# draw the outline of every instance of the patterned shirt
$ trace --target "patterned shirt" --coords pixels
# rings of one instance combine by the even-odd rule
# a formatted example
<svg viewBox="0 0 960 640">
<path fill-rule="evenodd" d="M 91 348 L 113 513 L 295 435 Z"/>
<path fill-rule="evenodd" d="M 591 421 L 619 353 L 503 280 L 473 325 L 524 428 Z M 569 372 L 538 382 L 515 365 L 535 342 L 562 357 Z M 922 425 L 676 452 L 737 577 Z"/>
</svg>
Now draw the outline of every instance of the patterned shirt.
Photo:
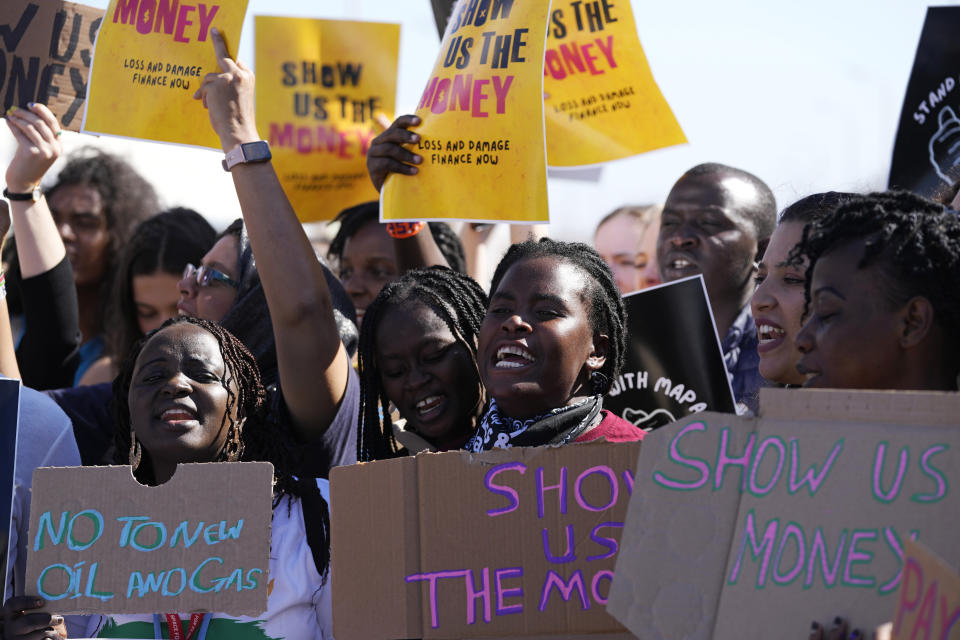
<svg viewBox="0 0 960 640">
<path fill-rule="evenodd" d="M 758 392 L 764 381 L 759 371 L 758 337 L 755 322 L 748 304 L 740 312 L 721 342 L 722 351 L 735 399 L 738 405 L 742 405 L 756 413 Z"/>
</svg>

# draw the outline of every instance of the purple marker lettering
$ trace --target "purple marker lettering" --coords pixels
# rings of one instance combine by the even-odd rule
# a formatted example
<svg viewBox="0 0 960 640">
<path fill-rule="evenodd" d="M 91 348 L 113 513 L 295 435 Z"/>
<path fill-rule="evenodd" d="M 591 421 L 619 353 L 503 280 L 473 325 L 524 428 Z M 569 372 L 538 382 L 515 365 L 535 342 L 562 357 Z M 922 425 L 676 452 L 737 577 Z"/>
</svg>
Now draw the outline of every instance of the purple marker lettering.
<svg viewBox="0 0 960 640">
<path fill-rule="evenodd" d="M 922 587 L 924 583 L 923 570 L 921 565 L 913 558 L 908 558 L 903 572 L 904 576 L 904 580 L 903 587 L 900 591 L 900 596 L 894 621 L 893 635 L 898 636 L 900 631 L 903 615 L 905 611 L 914 611 L 919 603 L 921 595 L 923 591 Z M 911 583 L 915 586 L 916 590 L 915 595 L 911 597 Z"/>
<path fill-rule="evenodd" d="M 492 468 L 486 473 L 484 482 L 487 489 L 492 492 L 506 497 L 510 502 L 509 506 L 499 509 L 487 510 L 487 515 L 492 517 L 508 513 L 517 509 L 519 504 L 519 500 L 517 492 L 513 488 L 506 486 L 494 484 L 493 479 L 500 473 L 505 471 L 514 470 L 519 471 L 521 475 L 525 473 L 527 467 L 523 463 L 515 462 L 511 462 L 498 465 Z"/>
<path fill-rule="evenodd" d="M 598 532 L 601 528 L 608 527 L 623 529 L 624 523 L 620 522 L 604 522 L 595 526 L 591 532 L 590 536 L 593 541 L 607 548 L 608 552 L 599 555 L 587 557 L 586 561 L 600 560 L 612 557 L 618 552 L 618 542 L 616 539 L 598 535 Z"/>
<path fill-rule="evenodd" d="M 560 594 L 563 600 L 569 602 L 572 596 L 574 589 L 578 590 L 582 609 L 586 610 L 590 608 L 586 592 L 584 581 L 581 570 L 574 571 L 569 581 L 565 582 L 557 573 L 552 570 L 548 570 L 543 589 L 541 598 L 538 609 L 541 612 L 545 611 L 548 599 L 554 586 Z"/>
<path fill-rule="evenodd" d="M 477 598 L 482 599 L 484 622 L 489 623 L 491 620 L 491 598 L 490 589 L 489 568 L 483 567 L 481 574 L 481 586 L 478 590 L 474 586 L 474 582 L 473 571 L 471 570 L 466 578 L 466 598 L 467 620 L 467 625 L 473 625 L 476 620 L 475 608 Z"/>
<path fill-rule="evenodd" d="M 582 472 L 577 478 L 575 484 L 575 498 L 579 506 L 584 509 L 595 512 L 600 512 L 608 509 L 616 504 L 618 497 L 619 489 L 616 475 L 612 469 L 605 465 L 599 465 L 588 469 Z M 582 486 L 584 479 L 594 474 L 599 474 L 603 475 L 607 478 L 610 489 L 610 499 L 604 506 L 596 507 L 588 503 L 583 495 Z"/>
<path fill-rule="evenodd" d="M 599 582 L 604 578 L 612 582 L 613 576 L 613 571 L 607 570 L 600 570 L 594 577 L 591 583 L 591 593 L 595 602 L 603 606 L 607 606 L 608 598 L 603 596 L 599 592 Z"/>
<path fill-rule="evenodd" d="M 743 454 L 739 456 L 729 456 L 727 450 L 730 437 L 730 428 L 724 428 L 721 433 L 720 443 L 715 466 L 715 477 L 714 488 L 718 490 L 722 487 L 725 475 L 725 471 L 728 466 L 736 466 L 741 467 L 741 491 L 746 491 L 749 464 L 756 438 L 756 433 L 751 433 L 746 444 Z"/>
<path fill-rule="evenodd" d="M 544 518 L 545 512 L 545 492 L 551 490 L 557 490 L 558 494 L 560 513 L 567 514 L 567 490 L 566 486 L 567 478 L 567 469 L 564 465 L 560 470 L 560 482 L 555 485 L 544 485 L 544 467 L 539 467 L 536 472 L 536 487 L 538 503 L 538 514 L 539 518 Z"/>
<path fill-rule="evenodd" d="M 678 451 L 678 443 L 686 434 L 695 431 L 707 431 L 707 425 L 702 422 L 695 422 L 687 425 L 671 440 L 669 448 L 669 457 L 671 461 L 685 467 L 689 467 L 698 470 L 700 475 L 698 480 L 691 482 L 684 482 L 670 478 L 658 471 L 653 473 L 653 480 L 662 487 L 675 490 L 693 490 L 701 488 L 707 483 L 710 476 L 709 467 L 705 461 L 697 458 L 686 458 Z"/>
<path fill-rule="evenodd" d="M 565 553 L 562 557 L 556 557 L 552 554 L 549 541 L 549 529 L 545 528 L 542 531 L 542 544 L 545 557 L 548 561 L 554 564 L 561 564 L 571 562 L 576 560 L 574 544 L 573 526 L 572 524 L 565 527 L 567 549 Z"/>
<path fill-rule="evenodd" d="M 784 466 L 786 451 L 784 444 L 778 437 L 767 437 L 760 445 L 757 450 L 755 461 L 751 470 L 749 482 L 750 491 L 755 495 L 760 496 L 767 494 L 777 483 Z M 765 452 L 771 446 L 777 450 L 778 459 L 776 468 L 771 478 L 766 486 L 760 487 L 757 483 L 757 474 Z"/>
<path fill-rule="evenodd" d="M 945 497 L 947 492 L 947 484 L 946 479 L 941 471 L 931 465 L 929 459 L 934 455 L 949 448 L 947 445 L 939 444 L 925 450 L 920 459 L 920 464 L 922 472 L 933 480 L 937 487 L 935 493 L 927 494 L 914 494 L 911 499 L 923 503 L 933 503 L 937 502 Z"/>
<path fill-rule="evenodd" d="M 873 558 L 873 552 L 865 552 L 858 550 L 857 546 L 861 540 L 875 540 L 878 534 L 876 530 L 854 530 L 851 536 L 844 572 L 844 586 L 862 586 L 869 587 L 874 585 L 876 581 L 872 576 L 868 578 L 860 576 L 853 575 L 852 568 L 854 564 L 870 562 Z"/>
<path fill-rule="evenodd" d="M 784 527 L 773 565 L 773 579 L 775 583 L 783 585 L 791 584 L 804 569 L 806 558 L 806 545 L 802 529 L 795 522 L 790 522 Z M 793 566 L 785 575 L 780 572 L 781 563 L 786 545 L 792 536 L 795 541 L 796 549 L 796 558 Z"/>
<path fill-rule="evenodd" d="M 523 567 L 515 567 L 513 568 L 504 568 L 495 570 L 494 577 L 497 595 L 496 606 L 496 612 L 497 616 L 518 613 L 522 613 L 523 609 L 523 602 L 507 605 L 503 602 L 506 598 L 523 596 L 523 587 L 505 588 L 502 583 L 503 580 L 515 577 L 522 578 L 523 574 Z"/>
<path fill-rule="evenodd" d="M 811 547 L 804 586 L 806 588 L 812 587 L 815 578 L 817 557 L 820 557 L 820 570 L 823 576 L 824 585 L 829 588 L 836 585 L 839 572 L 840 564 L 848 533 L 847 529 L 843 529 L 836 550 L 832 564 L 828 564 L 828 552 L 821 527 L 817 527 Z"/>
<path fill-rule="evenodd" d="M 635 482 L 635 479 L 633 473 L 625 470 L 621 472 L 628 494 L 628 496 L 632 496 L 632 493 Z"/>
<path fill-rule="evenodd" d="M 752 556 L 756 560 L 761 552 L 766 548 L 757 576 L 756 586 L 761 589 L 765 584 L 778 527 L 780 521 L 775 518 L 768 523 L 762 537 L 762 542 L 758 544 L 756 532 L 755 515 L 752 509 L 747 513 L 743 536 L 738 554 L 727 584 L 735 584 L 738 578 L 747 544 L 750 543 Z"/>
<path fill-rule="evenodd" d="M 882 486 L 882 478 L 885 459 L 886 443 L 882 442 L 878 444 L 873 473 L 873 494 L 880 501 L 889 503 L 894 501 L 899 494 L 908 464 L 909 454 L 906 446 L 900 451 L 898 468 L 895 479 L 889 492 L 884 492 Z"/>
<path fill-rule="evenodd" d="M 413 574 L 405 577 L 406 582 L 413 582 L 425 580 L 429 582 L 429 597 L 431 612 L 431 624 L 432 628 L 438 628 L 437 583 L 439 579 L 448 578 L 467 578 L 469 570 L 455 570 L 453 571 L 447 571 L 431 572 L 419 574 Z"/>
<path fill-rule="evenodd" d="M 799 491 L 806 484 L 811 497 L 814 496 L 825 479 L 844 446 L 844 438 L 836 442 L 821 471 L 816 472 L 816 465 L 812 465 L 805 472 L 798 482 L 797 473 L 799 465 L 798 456 L 798 442 L 795 438 L 790 440 L 791 464 L 791 470 L 788 488 L 791 495 Z"/>
</svg>

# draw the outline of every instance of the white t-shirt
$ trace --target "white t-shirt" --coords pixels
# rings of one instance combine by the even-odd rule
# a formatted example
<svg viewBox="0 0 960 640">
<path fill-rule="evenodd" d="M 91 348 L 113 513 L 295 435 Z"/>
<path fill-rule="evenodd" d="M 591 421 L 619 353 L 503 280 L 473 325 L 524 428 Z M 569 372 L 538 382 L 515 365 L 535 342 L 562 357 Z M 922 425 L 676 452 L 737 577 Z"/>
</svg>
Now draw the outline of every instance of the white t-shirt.
<svg viewBox="0 0 960 640">
<path fill-rule="evenodd" d="M 268 607 L 266 612 L 258 618 L 230 616 L 218 613 L 212 614 L 205 640 L 274 640 L 297 639 L 333 640 L 329 580 L 321 588 L 321 578 L 316 568 L 311 549 L 307 541 L 302 508 L 300 500 L 283 499 L 273 512 L 268 588 Z M 153 615 L 116 615 L 94 618 L 88 631 L 88 637 L 115 638 L 155 638 Z M 329 500 L 329 482 L 318 478 L 317 483 L 324 500 Z M 161 615 L 162 638 L 169 638 L 165 616 Z M 189 625 L 189 615 L 184 614 L 180 617 L 185 634 Z M 200 640 L 196 634 L 193 640 Z"/>
</svg>

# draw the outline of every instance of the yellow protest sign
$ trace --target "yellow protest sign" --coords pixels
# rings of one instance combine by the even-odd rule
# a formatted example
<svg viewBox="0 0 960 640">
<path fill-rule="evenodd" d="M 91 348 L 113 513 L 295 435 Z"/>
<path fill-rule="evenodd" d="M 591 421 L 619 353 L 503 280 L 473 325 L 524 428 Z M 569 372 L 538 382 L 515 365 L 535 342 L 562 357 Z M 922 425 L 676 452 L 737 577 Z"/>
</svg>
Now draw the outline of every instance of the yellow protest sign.
<svg viewBox="0 0 960 640">
<path fill-rule="evenodd" d="M 304 221 L 330 220 L 344 208 L 378 198 L 366 171 L 366 151 L 377 132 L 373 128 L 375 115 L 381 113 L 392 119 L 394 113 L 400 25 L 384 23 L 256 16 L 255 21 L 257 125 L 260 133 L 270 144 L 275 168 L 287 195 L 300 219 Z"/>
<path fill-rule="evenodd" d="M 207 112 L 193 96 L 206 74 L 220 71 L 209 35 L 213 26 L 223 34 L 229 51 L 235 56 L 248 0 L 226 0 L 210 3 L 169 0 L 111 0 L 97 38 L 83 128 L 87 132 L 220 149 L 220 143 L 210 124 Z"/>
<path fill-rule="evenodd" d="M 544 109 L 546 122 L 548 165 L 556 167 L 596 164 L 686 142 L 684 134 L 654 80 L 637 33 L 629 0 L 553 0 L 544 65 Z"/>
<path fill-rule="evenodd" d="M 542 88 L 542 67 L 549 0 L 459 0 L 451 15 L 438 58 L 415 113 L 423 122 L 416 130 L 422 139 L 410 148 L 424 158 L 416 176 L 389 175 L 381 193 L 382 219 L 402 221 L 458 219 L 523 223 L 548 222 Z"/>
<path fill-rule="evenodd" d="M 939 640 L 960 640 L 960 574 L 924 545 L 908 538 L 904 543 L 903 564 L 895 614 L 893 618 L 892 640 L 934 639 Z"/>
</svg>

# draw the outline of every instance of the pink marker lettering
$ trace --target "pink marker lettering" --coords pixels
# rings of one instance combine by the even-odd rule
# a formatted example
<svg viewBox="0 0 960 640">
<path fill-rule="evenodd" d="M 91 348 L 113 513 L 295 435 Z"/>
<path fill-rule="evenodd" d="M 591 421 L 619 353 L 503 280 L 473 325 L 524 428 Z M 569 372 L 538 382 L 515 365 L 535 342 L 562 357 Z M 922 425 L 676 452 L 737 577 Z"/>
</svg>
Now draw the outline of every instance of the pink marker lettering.
<svg viewBox="0 0 960 640">
<path fill-rule="evenodd" d="M 847 559 L 844 570 L 844 584 L 847 586 L 873 586 L 876 582 L 873 577 L 865 577 L 853 575 L 852 570 L 854 564 L 865 563 L 873 560 L 873 553 L 860 551 L 857 547 L 861 540 L 875 540 L 878 534 L 876 530 L 854 530 L 851 536 L 850 543 L 848 548 Z"/>
<path fill-rule="evenodd" d="M 895 479 L 889 491 L 885 493 L 882 486 L 883 471 L 885 460 L 886 443 L 882 442 L 878 444 L 873 473 L 873 494 L 878 500 L 888 503 L 893 502 L 900 493 L 907 468 L 909 459 L 908 447 L 901 448 L 898 466 Z"/>
<path fill-rule="evenodd" d="M 843 551 L 848 533 L 846 529 L 842 531 L 832 563 L 828 565 L 829 556 L 821 527 L 817 527 L 811 547 L 804 586 L 806 588 L 812 587 L 815 578 L 817 558 L 821 558 L 819 566 L 823 577 L 824 585 L 829 588 L 836 585 Z"/>
<path fill-rule="evenodd" d="M 484 482 L 487 489 L 492 492 L 506 497 L 510 502 L 509 506 L 499 509 L 488 510 L 487 515 L 491 517 L 501 515 L 514 511 L 518 508 L 519 502 L 517 491 L 510 487 L 502 485 L 494 484 L 493 479 L 502 472 L 512 470 L 519 471 L 522 476 L 526 470 L 526 465 L 519 462 L 511 462 L 498 465 L 492 468 L 486 473 Z"/>
<path fill-rule="evenodd" d="M 746 491 L 747 481 L 747 472 L 756 437 L 756 433 L 752 433 L 749 437 L 743 454 L 739 456 L 728 457 L 727 447 L 730 439 L 730 428 L 724 428 L 721 433 L 721 440 L 717 460 L 715 466 L 715 480 L 714 487 L 718 490 L 722 487 L 725 473 L 727 466 L 736 466 L 741 468 L 741 491 Z"/>
<path fill-rule="evenodd" d="M 935 493 L 927 494 L 914 494 L 910 499 L 924 503 L 933 503 L 937 502 L 945 497 L 947 492 L 947 482 L 942 472 L 930 464 L 930 458 L 939 452 L 948 450 L 948 445 L 938 444 L 926 450 L 922 455 L 920 460 L 920 464 L 922 472 L 933 480 L 937 487 Z"/>
<path fill-rule="evenodd" d="M 770 492 L 777 483 L 784 466 L 786 454 L 786 449 L 782 441 L 776 437 L 769 437 L 764 440 L 757 449 L 756 457 L 750 473 L 749 485 L 751 493 L 758 496 L 764 495 Z M 760 487 L 757 483 L 757 474 L 765 452 L 771 445 L 777 450 L 777 466 L 766 486 Z"/>
<path fill-rule="evenodd" d="M 591 593 L 595 602 L 603 606 L 607 606 L 608 598 L 601 595 L 599 591 L 599 584 L 602 579 L 606 579 L 608 582 L 612 582 L 613 576 L 613 572 L 609 570 L 602 570 L 596 573 L 591 582 Z M 607 592 L 609 593 L 609 588 Z"/>
<path fill-rule="evenodd" d="M 440 579 L 449 578 L 466 578 L 470 572 L 467 570 L 456 570 L 452 571 L 447 571 L 431 572 L 419 574 L 413 574 L 405 577 L 406 582 L 429 581 L 429 598 L 431 613 L 431 624 L 432 628 L 438 628 L 437 583 Z"/>
<path fill-rule="evenodd" d="M 605 465 L 600 465 L 590 468 L 582 472 L 575 481 L 575 498 L 579 506 L 586 510 L 594 512 L 600 512 L 608 509 L 617 503 L 619 489 L 616 474 L 611 468 Z M 610 489 L 610 499 L 605 505 L 598 507 L 589 504 L 583 494 L 582 486 L 584 479 L 594 474 L 599 474 L 605 476 L 608 481 Z"/>
<path fill-rule="evenodd" d="M 694 422 L 683 427 L 671 441 L 669 447 L 669 459 L 679 465 L 697 470 L 700 474 L 700 478 L 692 482 L 685 482 L 673 479 L 658 471 L 653 473 L 653 481 L 664 488 L 675 490 L 693 490 L 701 488 L 707 483 L 710 476 L 709 466 L 702 459 L 685 457 L 679 452 L 678 445 L 680 439 L 691 432 L 708 430 L 706 424 L 702 422 Z"/>
<path fill-rule="evenodd" d="M 587 562 L 595 560 L 602 560 L 614 556 L 618 550 L 618 541 L 614 538 L 598 535 L 600 529 L 608 527 L 622 529 L 625 523 L 620 522 L 605 522 L 597 525 L 592 529 L 590 537 L 596 543 L 608 549 L 608 551 L 602 554 L 587 557 Z"/>
<path fill-rule="evenodd" d="M 549 539 L 549 529 L 545 528 L 542 531 L 542 544 L 545 557 L 548 561 L 554 564 L 562 564 L 575 561 L 576 557 L 574 545 L 573 524 L 566 526 L 565 530 L 566 536 L 566 543 L 567 549 L 565 553 L 562 557 L 556 557 L 552 554 Z"/>
<path fill-rule="evenodd" d="M 773 566 L 773 578 L 774 582 L 783 585 L 790 584 L 804 569 L 806 557 L 806 546 L 802 529 L 795 523 L 791 522 L 784 527 Z M 796 550 L 796 558 L 794 562 L 794 566 L 785 574 L 780 572 L 781 563 L 786 546 L 791 537 L 795 540 Z"/>
<path fill-rule="evenodd" d="M 481 586 L 478 590 L 474 586 L 473 570 L 466 578 L 466 595 L 467 625 L 473 625 L 476 621 L 476 600 L 481 598 L 483 609 L 483 620 L 488 624 L 491 620 L 491 606 L 489 568 L 483 567 L 481 574 Z"/>
<path fill-rule="evenodd" d="M 837 458 L 844 446 L 844 438 L 836 442 L 821 471 L 817 472 L 815 464 L 807 469 L 798 482 L 797 473 L 799 467 L 798 454 L 798 443 L 795 438 L 790 440 L 791 464 L 791 470 L 788 487 L 788 491 L 791 495 L 800 491 L 806 484 L 810 497 L 814 496 L 827 476 Z"/>
<path fill-rule="evenodd" d="M 555 571 L 549 570 L 545 580 L 541 598 L 538 609 L 541 612 L 545 611 L 551 592 L 555 586 L 564 601 L 569 602 L 575 589 L 578 592 L 583 610 L 588 610 L 590 607 L 587 596 L 583 576 L 581 570 L 574 571 L 569 581 L 565 582 Z"/>
<path fill-rule="evenodd" d="M 754 560 L 763 552 L 763 559 L 757 574 L 756 586 L 761 589 L 765 584 L 778 527 L 780 521 L 775 518 L 768 523 L 762 536 L 762 540 L 758 543 L 754 511 L 750 510 L 747 514 L 745 523 L 743 536 L 738 554 L 727 584 L 733 585 L 737 582 L 747 545 L 749 542 Z"/>
<path fill-rule="evenodd" d="M 497 592 L 496 609 L 497 616 L 518 613 L 522 613 L 523 609 L 522 602 L 510 605 L 505 605 L 504 600 L 511 597 L 523 597 L 523 587 L 504 588 L 502 581 L 513 577 L 522 578 L 523 574 L 523 567 L 515 567 L 513 568 L 504 568 L 495 570 L 494 577 Z"/>
</svg>

